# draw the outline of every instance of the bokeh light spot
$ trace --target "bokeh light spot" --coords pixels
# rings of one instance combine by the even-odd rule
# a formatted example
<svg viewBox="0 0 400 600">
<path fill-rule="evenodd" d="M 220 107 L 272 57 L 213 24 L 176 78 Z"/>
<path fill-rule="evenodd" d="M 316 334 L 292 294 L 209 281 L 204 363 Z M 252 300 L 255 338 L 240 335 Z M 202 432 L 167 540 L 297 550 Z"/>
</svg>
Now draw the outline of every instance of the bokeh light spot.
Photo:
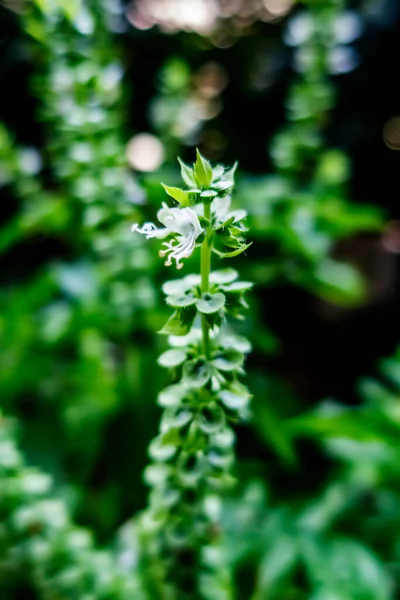
<svg viewBox="0 0 400 600">
<path fill-rule="evenodd" d="M 396 116 L 388 120 L 384 126 L 383 131 L 383 138 L 385 143 L 387 147 L 393 150 L 400 150 L 400 116 Z"/>
<path fill-rule="evenodd" d="M 148 133 L 141 133 L 134 136 L 129 142 L 127 146 L 126 153 L 127 160 L 131 167 L 139 171 L 148 172 L 155 171 L 162 163 L 164 159 L 164 149 L 163 145 L 158 138 Z"/>
</svg>

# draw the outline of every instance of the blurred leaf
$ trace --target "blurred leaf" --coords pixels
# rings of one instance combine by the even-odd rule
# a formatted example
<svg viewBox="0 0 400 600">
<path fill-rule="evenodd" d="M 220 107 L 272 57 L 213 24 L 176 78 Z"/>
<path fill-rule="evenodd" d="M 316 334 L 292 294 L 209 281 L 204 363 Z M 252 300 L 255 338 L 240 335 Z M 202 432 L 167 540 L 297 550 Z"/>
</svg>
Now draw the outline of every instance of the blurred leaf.
<svg viewBox="0 0 400 600">
<path fill-rule="evenodd" d="M 349 179 L 350 173 L 350 166 L 348 158 L 343 153 L 336 149 L 331 149 L 322 153 L 316 171 L 316 179 L 321 181 L 326 184 L 331 185 L 337 185 L 343 183 Z"/>
<path fill-rule="evenodd" d="M 400 392 L 400 361 L 399 356 L 392 358 L 388 358 L 381 361 L 380 365 L 380 369 L 383 375 L 395 386 L 396 390 Z"/>
<path fill-rule="evenodd" d="M 264 397 L 255 396 L 252 404 L 253 412 L 253 417 L 252 421 L 256 430 L 266 444 L 274 449 L 283 462 L 291 466 L 296 464 L 296 456 L 293 446 L 292 438 L 287 429 L 282 418 L 280 417 L 270 401 L 268 396 Z"/>
<path fill-rule="evenodd" d="M 295 435 L 314 435 L 324 437 L 346 437 L 359 440 L 373 440 L 379 438 L 373 423 L 368 420 L 363 410 L 355 408 L 347 408 L 333 402 L 326 402 L 319 406 L 316 410 L 285 421 L 288 431 Z"/>
<path fill-rule="evenodd" d="M 387 571 L 384 566 L 370 550 L 358 542 L 349 538 L 337 538 L 333 540 L 321 539 L 303 538 L 302 549 L 308 574 L 316 593 L 312 596 L 313 600 L 324 600 L 330 598 L 337 600 L 392 600 L 392 585 Z"/>
<path fill-rule="evenodd" d="M 282 592 L 280 585 L 285 578 L 287 578 L 295 567 L 299 556 L 299 548 L 295 535 L 280 530 L 278 534 L 270 537 L 269 548 L 262 560 L 258 570 L 258 578 L 255 592 L 251 600 L 264 600 L 269 598 L 278 600 L 281 596 Z M 267 535 L 272 533 L 267 530 Z"/>
<path fill-rule="evenodd" d="M 363 298 L 365 294 L 365 283 L 362 276 L 356 268 L 348 264 L 335 261 L 331 259 L 326 259 L 318 264 L 314 273 L 307 284 L 320 296 L 326 300 L 339 305 L 350 306 L 358 304 Z"/>
</svg>

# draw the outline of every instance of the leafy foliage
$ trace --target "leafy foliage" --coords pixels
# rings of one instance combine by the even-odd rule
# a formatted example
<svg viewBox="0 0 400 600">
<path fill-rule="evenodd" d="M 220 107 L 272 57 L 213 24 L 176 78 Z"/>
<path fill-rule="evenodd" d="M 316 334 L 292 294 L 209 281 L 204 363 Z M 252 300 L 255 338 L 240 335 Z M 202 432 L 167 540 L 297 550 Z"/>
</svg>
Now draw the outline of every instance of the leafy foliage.
<svg viewBox="0 0 400 600">
<path fill-rule="evenodd" d="M 295 396 L 289 381 L 271 372 L 271 354 L 280 349 L 293 367 L 283 342 L 265 326 L 271 284 L 289 284 L 294 297 L 298 287 L 333 304 L 354 308 L 364 301 L 368 283 L 352 265 L 336 260 L 337 243 L 361 232 L 380 232 L 383 216 L 380 208 L 348 202 L 350 163 L 343 151 L 328 145 L 325 132 L 337 100 L 332 56 L 355 39 L 357 31 L 342 1 L 328 0 L 297 7 L 285 26 L 284 41 L 292 47 L 296 75 L 285 100 L 287 123 L 269 144 L 273 175 L 257 177 L 240 171 L 237 202 L 248 209 L 253 247 L 246 242 L 245 213 L 229 206 L 236 168 L 213 167 L 199 152 L 193 167 L 179 160 L 183 185 L 176 187 L 175 158 L 200 141 L 217 160 L 222 156 L 212 117 L 205 117 L 193 91 L 200 77 L 190 71 L 209 54 L 208 39 L 184 33 L 169 38 L 164 49 L 190 50 L 184 60 L 168 57 L 149 111 L 150 121 L 164 143 L 166 162 L 158 174 L 136 177 L 126 166 L 128 80 L 132 63 L 127 48 L 118 49 L 117 40 L 129 44 L 121 9 L 116 2 L 37 0 L 26 4 L 16 20 L 22 31 L 5 59 L 26 61 L 32 74 L 23 107 L 34 99 L 38 149 L 10 121 L 0 125 L 0 184 L 5 217 L 0 233 L 3 266 L 0 296 L 0 381 L 2 409 L 7 416 L 0 424 L 0 596 L 6 600 L 34 595 L 39 600 L 153 598 L 187 597 L 207 599 L 390 600 L 399 594 L 398 393 L 399 355 L 383 361 L 379 378 L 362 379 L 357 407 L 333 400 L 308 407 L 309 398 Z M 148 244 L 128 231 L 131 220 L 143 221 L 161 201 L 160 179 L 169 198 L 195 214 L 199 227 L 192 245 L 210 246 L 217 266 L 204 286 L 204 275 L 190 275 L 161 284 L 160 266 Z M 160 432 L 150 444 L 151 463 L 145 470 L 145 447 L 154 433 L 159 415 L 153 405 L 156 392 L 166 383 L 165 368 L 169 384 L 159 392 Z M 248 362 L 253 418 L 249 412 L 250 393 L 241 381 L 249 344 L 246 334 L 256 348 Z M 204 86 L 209 109 L 219 108 L 212 81 Z M 133 112 L 142 110 L 143 90 L 134 89 Z M 152 492 L 145 512 L 142 471 Z M 237 256 L 244 282 L 225 260 Z M 245 295 L 254 281 L 258 284 L 248 306 Z M 294 302 L 281 310 L 300 315 Z M 153 31 L 139 33 L 153 46 Z M 182 256 L 195 270 L 197 257 Z M 242 485 L 235 488 L 232 472 L 238 473 Z M 229 138 L 229 121 L 222 121 L 223 133 Z M 157 284 L 161 285 L 167 302 L 161 303 Z M 177 252 L 178 231 L 170 252 Z M 279 19 L 267 32 L 280 30 Z M 228 325 L 236 318 L 237 334 Z"/>
<path fill-rule="evenodd" d="M 26 465 L 15 444 L 10 424 L 1 420 L 0 427 L 0 513 L 2 522 L 0 552 L 0 584 L 4 593 L 11 598 L 23 573 L 24 578 L 41 597 L 67 599 L 77 597 L 86 597 L 126 599 L 133 597 L 146 600 L 135 574 L 127 570 L 110 551 L 96 549 L 90 532 L 71 523 L 67 507 L 63 501 L 54 497 L 51 478 L 47 475 Z M 12 547 L 12 560 L 9 552 Z"/>
</svg>

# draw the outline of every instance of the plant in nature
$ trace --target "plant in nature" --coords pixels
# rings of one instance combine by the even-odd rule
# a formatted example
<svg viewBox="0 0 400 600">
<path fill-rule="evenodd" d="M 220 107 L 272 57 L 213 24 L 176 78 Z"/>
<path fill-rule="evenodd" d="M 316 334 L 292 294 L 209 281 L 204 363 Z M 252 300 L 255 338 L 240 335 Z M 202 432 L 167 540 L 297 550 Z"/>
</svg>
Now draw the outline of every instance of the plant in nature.
<svg viewBox="0 0 400 600">
<path fill-rule="evenodd" d="M 399 594 L 398 564 L 400 560 L 398 531 L 400 503 L 399 487 L 400 477 L 398 444 L 399 426 L 398 403 L 400 388 L 400 350 L 379 363 L 379 377 L 363 377 L 358 384 L 360 405 L 350 407 L 330 399 L 299 415 L 276 422 L 267 417 L 270 430 L 273 426 L 277 453 L 281 450 L 282 459 L 296 449 L 294 445 L 301 440 L 312 440 L 320 447 L 320 453 L 330 459 L 333 467 L 326 480 L 319 485 L 317 490 L 300 498 L 296 495 L 285 498 L 278 495 L 269 482 L 251 479 L 237 497 L 225 500 L 222 511 L 223 551 L 239 598 L 280 600 L 287 595 L 304 600 L 326 600 L 351 600 L 358 597 L 367 600 L 391 600 Z M 254 420 L 263 418 L 263 413 L 254 408 Z M 253 381 L 255 397 L 257 392 Z"/>
<path fill-rule="evenodd" d="M 328 0 L 324 2 L 303 2 L 303 8 L 288 21 L 284 41 L 294 48 L 294 65 L 297 72 L 296 79 L 289 89 L 285 103 L 288 122 L 276 135 L 270 147 L 270 155 L 275 171 L 273 175 L 244 182 L 239 189 L 240 200 L 250 208 L 251 226 L 255 236 L 268 243 L 273 242 L 271 258 L 267 266 L 262 262 L 252 266 L 252 273 L 257 282 L 289 281 L 335 303 L 352 304 L 359 302 L 365 294 L 364 281 L 357 270 L 349 264 L 336 260 L 331 256 L 337 242 L 359 232 L 379 230 L 382 223 L 382 215 L 377 207 L 350 204 L 346 197 L 346 183 L 350 175 L 349 159 L 340 149 L 327 147 L 324 137 L 324 131 L 336 102 L 336 92 L 332 76 L 354 65 L 354 52 L 349 44 L 362 33 L 360 18 L 356 13 L 346 9 L 343 0 Z"/>
<path fill-rule="evenodd" d="M 214 253 L 220 258 L 237 256 L 250 246 L 244 241 L 246 211 L 231 211 L 230 206 L 235 168 L 227 169 L 220 165 L 212 168 L 209 162 L 197 152 L 197 159 L 193 169 L 181 162 L 181 173 L 187 190 L 163 185 L 166 192 L 180 206 L 169 208 L 165 202 L 157 215 L 162 227 L 158 228 L 152 223 L 133 225 L 132 230 L 150 238 L 164 239 L 160 253 L 168 267 L 173 261 L 179 270 L 196 247 L 200 246 L 200 273 L 166 282 L 163 287 L 167 303 L 174 311 L 160 332 L 167 336 L 170 346 L 158 359 L 159 364 L 171 372 L 172 382 L 159 394 L 158 401 L 163 410 L 159 433 L 150 445 L 149 452 L 152 462 L 144 475 L 152 489 L 148 509 L 142 518 L 141 535 L 148 561 L 149 580 L 153 582 L 153 597 L 176 598 L 230 597 L 229 580 L 224 580 L 224 571 L 216 556 L 218 533 L 217 519 L 219 494 L 232 483 L 231 467 L 234 460 L 234 434 L 230 424 L 246 418 L 249 411 L 250 394 L 239 378 L 243 373 L 243 362 L 250 348 L 248 341 L 235 335 L 226 321 L 226 317 L 242 318 L 247 305 L 244 296 L 252 283 L 238 280 L 238 273 L 231 268 L 211 271 L 211 258 Z M 218 581 L 216 589 L 210 585 L 214 576 Z"/>
<path fill-rule="evenodd" d="M 137 574 L 125 568 L 117 553 L 107 549 L 96 549 L 92 534 L 87 530 L 73 524 L 69 515 L 68 505 L 54 494 L 54 484 L 50 476 L 26 465 L 16 444 L 13 428 L 9 422 L 0 418 L 0 589 L 5 600 L 13 598 L 22 581 L 42 599 L 53 598 L 64 600 L 91 598 L 98 600 L 148 600 L 142 593 Z"/>
<path fill-rule="evenodd" d="M 358 393 L 362 403 L 357 406 L 348 407 L 334 400 L 327 400 L 312 410 L 288 421 L 287 427 L 294 439 L 305 435 L 310 439 L 315 439 L 329 456 L 338 461 L 340 468 L 336 474 L 336 482 L 331 482 L 331 488 L 336 487 L 336 500 L 331 501 L 331 521 L 340 522 L 380 555 L 386 575 L 390 582 L 390 594 L 382 594 L 382 598 L 396 598 L 400 590 L 398 574 L 400 559 L 398 530 L 400 503 L 399 485 L 400 479 L 398 438 L 400 429 L 398 402 L 400 390 L 400 349 L 394 355 L 380 361 L 378 377 L 363 377 L 358 383 Z"/>
<path fill-rule="evenodd" d="M 150 273 L 157 265 L 142 240 L 131 238 L 126 222 L 134 209 L 139 219 L 144 194 L 125 165 L 122 76 L 123 69 L 111 36 L 112 21 L 118 18 L 118 2 L 38 2 L 27 5 L 20 17 L 25 53 L 34 65 L 34 74 L 30 83 L 32 94 L 37 98 L 37 120 L 42 123 L 43 153 L 31 147 L 18 146 L 5 127 L 0 127 L 0 185 L 4 194 L 11 193 L 17 208 L 0 231 L 1 252 L 25 252 L 32 246 L 34 256 L 38 238 L 46 249 L 45 257 L 33 264 L 23 282 L 9 278 L 0 293 L 1 319 L 0 383 L 3 402 L 8 414 L 19 415 L 24 412 L 20 405 L 29 401 L 30 419 L 22 418 L 23 438 L 35 442 L 39 430 L 42 448 L 50 447 L 54 470 L 64 469 L 66 462 L 72 463 L 71 479 L 83 484 L 91 475 L 102 451 L 104 430 L 129 397 L 146 400 L 146 393 L 152 394 L 143 376 L 153 355 L 151 344 L 139 351 L 130 341 L 132 333 L 141 335 L 154 326 L 150 310 L 155 307 L 156 297 Z M 132 242 L 135 246 L 135 260 L 132 264 Z M 97 512 L 92 502 L 90 509 L 91 517 Z M 53 435 L 56 430 L 58 443 L 55 448 Z M 99 511 L 104 500 L 99 492 Z M 107 521 L 98 515 L 103 525 Z"/>
<path fill-rule="evenodd" d="M 235 583 L 236 598 L 247 598 L 254 600 L 293 598 L 301 600 L 352 600 L 359 598 L 365 600 L 394 600 L 396 571 L 387 560 L 388 552 L 379 542 L 385 538 L 386 528 L 394 526 L 394 513 L 391 522 L 385 523 L 384 513 L 389 514 L 383 507 L 381 519 L 374 523 L 376 514 L 359 514 L 368 502 L 368 497 L 350 481 L 334 477 L 325 488 L 304 498 L 294 497 L 273 501 L 273 492 L 265 482 L 254 480 L 247 484 L 238 497 L 227 499 L 222 510 L 223 552 L 232 570 Z M 379 526 L 385 526 L 385 532 L 378 533 Z"/>
<path fill-rule="evenodd" d="M 400 425 L 398 404 L 400 391 L 400 349 L 392 356 L 379 362 L 379 376 L 362 377 L 358 384 L 359 405 L 350 407 L 330 398 L 309 411 L 271 425 L 275 427 L 274 436 L 280 438 L 281 447 L 290 446 L 301 440 L 312 440 L 319 445 L 320 453 L 335 462 L 330 474 L 317 491 L 302 498 L 275 498 L 276 491 L 263 481 L 251 480 L 237 498 L 227 498 L 222 509 L 223 553 L 231 570 L 238 596 L 259 600 L 267 597 L 272 600 L 279 600 L 289 594 L 296 598 L 318 600 L 352 600 L 359 597 L 368 600 L 393 600 L 400 592 L 398 571 L 400 561 L 399 544 L 400 478 L 398 438 Z"/>
</svg>

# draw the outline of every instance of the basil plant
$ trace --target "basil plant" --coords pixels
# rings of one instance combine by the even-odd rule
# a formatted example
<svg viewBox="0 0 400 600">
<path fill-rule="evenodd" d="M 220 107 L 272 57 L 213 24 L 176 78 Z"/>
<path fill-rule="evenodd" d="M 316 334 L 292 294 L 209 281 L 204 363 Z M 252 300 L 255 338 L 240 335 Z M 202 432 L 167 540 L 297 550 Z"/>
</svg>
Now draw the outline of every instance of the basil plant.
<svg viewBox="0 0 400 600">
<path fill-rule="evenodd" d="M 162 184 L 166 192 L 176 203 L 172 207 L 164 203 L 157 216 L 162 226 L 158 228 L 152 223 L 134 224 L 132 230 L 146 236 L 163 240 L 159 254 L 166 259 L 165 264 L 182 268 L 184 261 L 200 246 L 200 272 L 164 283 L 163 288 L 167 303 L 173 311 L 160 333 L 168 336 L 169 348 L 158 359 L 159 364 L 170 371 L 171 383 L 159 393 L 158 402 L 163 410 L 158 436 L 150 443 L 149 453 L 151 461 L 144 474 L 151 489 L 148 508 L 142 516 L 141 532 L 151 596 L 169 599 L 206 598 L 212 592 L 214 598 L 229 598 L 229 579 L 220 563 L 218 515 L 221 495 L 234 481 L 231 470 L 234 459 L 234 434 L 231 424 L 247 418 L 249 411 L 250 393 L 241 380 L 244 360 L 250 349 L 249 341 L 233 333 L 227 316 L 242 319 L 246 308 L 245 293 L 252 286 L 251 282 L 238 280 L 238 272 L 229 267 L 211 271 L 211 259 L 214 253 L 219 259 L 237 256 L 251 246 L 245 242 L 245 211 L 232 211 L 230 207 L 236 165 L 229 169 L 219 165 L 213 168 L 198 151 L 193 169 L 180 161 L 182 178 L 187 187 L 182 189 Z"/>
</svg>

